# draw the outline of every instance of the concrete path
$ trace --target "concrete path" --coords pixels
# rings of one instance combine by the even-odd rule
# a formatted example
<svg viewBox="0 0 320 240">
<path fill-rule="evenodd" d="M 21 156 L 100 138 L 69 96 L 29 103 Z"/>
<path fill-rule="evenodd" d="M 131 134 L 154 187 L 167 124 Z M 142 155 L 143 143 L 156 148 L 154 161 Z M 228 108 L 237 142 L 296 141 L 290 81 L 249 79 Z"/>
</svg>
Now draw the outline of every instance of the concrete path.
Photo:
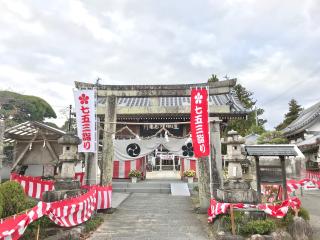
<svg viewBox="0 0 320 240">
<path fill-rule="evenodd" d="M 203 227 L 198 219 L 196 214 L 194 213 L 190 197 L 180 196 L 173 196 L 166 194 L 142 193 L 133 193 L 121 204 L 113 214 L 105 215 L 105 221 L 93 234 L 89 239 L 96 240 L 106 240 L 110 239 L 115 240 L 127 240 L 132 239 L 147 240 L 158 240 L 162 239 L 167 240 L 185 240 L 190 239 L 204 240 L 208 239 Z"/>
<path fill-rule="evenodd" d="M 320 206 L 319 208 L 320 191 L 318 190 L 313 190 L 311 191 L 305 191 L 304 190 L 302 198 L 300 194 L 296 195 L 301 199 L 302 203 L 302 206 L 308 210 L 310 215 L 310 223 L 313 229 L 313 236 L 320 236 Z M 315 238 L 313 239 L 317 239 L 319 238 Z"/>
</svg>

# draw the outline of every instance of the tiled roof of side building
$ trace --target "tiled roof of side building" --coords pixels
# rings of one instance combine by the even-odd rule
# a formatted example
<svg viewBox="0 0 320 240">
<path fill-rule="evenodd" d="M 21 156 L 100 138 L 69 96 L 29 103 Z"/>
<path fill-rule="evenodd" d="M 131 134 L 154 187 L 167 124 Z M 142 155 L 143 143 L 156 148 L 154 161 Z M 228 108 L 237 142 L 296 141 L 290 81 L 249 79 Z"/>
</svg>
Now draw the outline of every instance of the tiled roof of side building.
<svg viewBox="0 0 320 240">
<path fill-rule="evenodd" d="M 295 156 L 302 155 L 300 151 L 295 145 L 283 144 L 281 145 L 249 145 L 244 147 L 246 155 L 251 156 Z"/>
<path fill-rule="evenodd" d="M 315 121 L 319 118 L 320 118 L 320 101 L 312 106 L 304 110 L 300 113 L 299 117 L 283 130 L 284 135 L 286 136 L 290 136 L 301 132 L 305 130 Z"/>
</svg>

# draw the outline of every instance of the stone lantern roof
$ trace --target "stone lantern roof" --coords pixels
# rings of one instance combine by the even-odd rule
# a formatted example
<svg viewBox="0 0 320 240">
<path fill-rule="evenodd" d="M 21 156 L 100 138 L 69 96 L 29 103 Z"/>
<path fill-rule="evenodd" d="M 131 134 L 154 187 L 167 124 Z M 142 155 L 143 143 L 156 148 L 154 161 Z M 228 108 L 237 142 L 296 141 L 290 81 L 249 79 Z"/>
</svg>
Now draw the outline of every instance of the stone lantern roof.
<svg viewBox="0 0 320 240">
<path fill-rule="evenodd" d="M 58 139 L 58 143 L 62 145 L 79 145 L 81 143 L 81 139 L 77 136 L 75 135 L 71 132 L 67 132 L 67 133 Z"/>
<path fill-rule="evenodd" d="M 229 130 L 231 131 L 228 131 L 227 135 L 229 136 L 238 135 L 238 132 L 234 130 Z"/>
</svg>

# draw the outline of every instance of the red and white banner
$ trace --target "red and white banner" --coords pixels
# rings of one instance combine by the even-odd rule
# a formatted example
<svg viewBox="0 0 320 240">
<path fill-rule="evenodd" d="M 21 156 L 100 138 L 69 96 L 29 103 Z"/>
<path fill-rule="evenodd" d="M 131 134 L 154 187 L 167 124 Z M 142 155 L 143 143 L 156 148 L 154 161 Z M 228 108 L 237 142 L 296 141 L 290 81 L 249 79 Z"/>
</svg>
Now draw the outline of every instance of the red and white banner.
<svg viewBox="0 0 320 240">
<path fill-rule="evenodd" d="M 276 204 L 261 204 L 255 205 L 239 203 L 232 203 L 233 207 L 238 209 L 255 208 L 259 209 L 263 211 L 267 214 L 273 217 L 279 218 L 283 218 L 287 213 L 289 209 L 289 208 L 296 209 L 300 208 L 301 204 L 301 201 L 296 197 L 292 198 L 290 198 L 280 203 Z M 215 217 L 221 214 L 225 214 L 228 210 L 230 207 L 231 203 L 222 203 L 218 202 L 214 199 L 211 199 L 210 206 L 208 209 L 208 222 L 212 222 Z"/>
<path fill-rule="evenodd" d="M 56 224 L 63 227 L 70 227 L 78 225 L 88 220 L 96 208 L 97 197 L 97 193 L 94 187 L 93 189 L 82 195 L 76 198 L 72 198 L 59 201 L 51 203 L 51 207 L 49 209 L 46 214 L 50 219 L 52 221 Z"/>
<path fill-rule="evenodd" d="M 19 182 L 23 188 L 26 194 L 30 197 L 40 199 L 42 198 L 42 193 L 45 191 L 52 191 L 54 188 L 54 181 L 50 180 L 43 180 L 39 177 L 24 176 L 15 173 L 11 173 L 10 178 L 10 180 L 13 180 Z"/>
<path fill-rule="evenodd" d="M 50 206 L 50 204 L 49 203 L 39 202 L 36 206 L 22 214 L 4 219 L 0 219 L 0 239 L 9 240 L 16 240 L 20 238 L 22 236 L 28 225 L 35 221 L 43 216 Z"/>
<path fill-rule="evenodd" d="M 20 238 L 23 234 L 28 225 L 45 215 L 58 225 L 62 227 L 69 227 L 78 225 L 90 219 L 94 211 L 98 209 L 105 209 L 111 207 L 111 202 L 112 186 L 86 186 L 88 192 L 78 197 L 72 198 L 50 203 L 46 203 L 41 201 L 36 206 L 22 214 L 17 215 L 4 219 L 0 219 L 0 239 L 16 240 Z"/>
<path fill-rule="evenodd" d="M 96 126 L 95 92 L 94 90 L 74 90 L 75 105 L 76 117 L 78 137 L 83 141 L 78 147 L 79 152 L 96 152 L 96 135 L 95 124 Z"/>
<path fill-rule="evenodd" d="M 13 180 L 19 182 L 23 188 L 27 196 L 38 199 L 42 199 L 42 193 L 45 191 L 50 191 L 54 190 L 54 181 L 52 180 L 42 180 L 40 176 L 38 177 L 34 177 L 30 176 L 20 175 L 16 173 L 11 173 L 10 178 L 10 180 Z M 84 173 L 82 172 L 78 172 L 80 173 L 75 173 L 75 175 L 74 179 L 75 179 L 79 180 L 81 185 L 83 185 L 84 177 Z"/>
<path fill-rule="evenodd" d="M 190 122 L 192 138 L 193 148 L 195 157 L 204 157 L 210 154 L 209 130 L 208 121 L 208 91 L 204 88 L 198 89 L 191 89 L 191 107 Z"/>
</svg>

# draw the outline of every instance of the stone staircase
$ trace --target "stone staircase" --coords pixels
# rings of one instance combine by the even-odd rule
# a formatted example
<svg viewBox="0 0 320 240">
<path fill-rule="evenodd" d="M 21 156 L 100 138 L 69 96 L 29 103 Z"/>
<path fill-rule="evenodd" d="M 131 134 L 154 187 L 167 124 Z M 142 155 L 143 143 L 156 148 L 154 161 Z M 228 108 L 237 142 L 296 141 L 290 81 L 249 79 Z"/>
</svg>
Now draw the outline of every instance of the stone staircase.
<svg viewBox="0 0 320 240">
<path fill-rule="evenodd" d="M 112 185 L 113 187 L 113 192 L 117 192 L 136 193 L 156 193 L 171 194 L 171 183 L 175 183 L 180 182 L 181 184 L 181 181 L 140 181 L 136 183 L 127 182 L 119 181 L 113 181 Z M 189 187 L 190 192 L 194 189 L 192 188 L 198 184 L 196 183 L 192 183 L 194 184 L 188 184 L 188 189 Z"/>
</svg>

